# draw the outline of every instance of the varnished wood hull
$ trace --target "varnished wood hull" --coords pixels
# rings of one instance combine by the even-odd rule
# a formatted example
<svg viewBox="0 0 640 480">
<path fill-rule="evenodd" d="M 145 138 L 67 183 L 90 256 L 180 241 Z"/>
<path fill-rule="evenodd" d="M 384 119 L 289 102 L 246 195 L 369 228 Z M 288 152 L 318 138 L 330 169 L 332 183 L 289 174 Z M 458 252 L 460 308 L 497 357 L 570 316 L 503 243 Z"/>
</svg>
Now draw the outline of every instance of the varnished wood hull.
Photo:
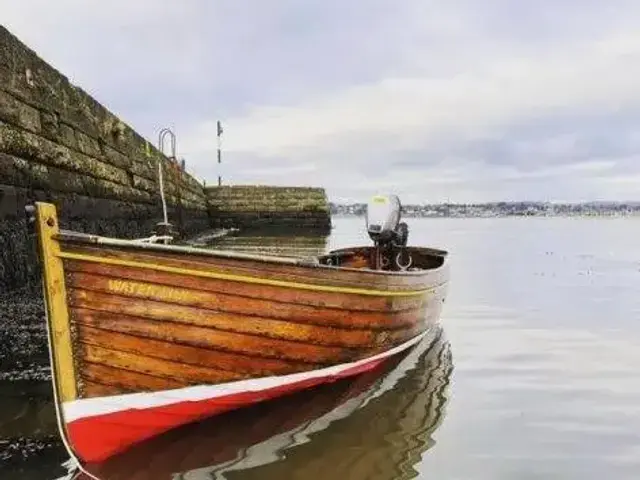
<svg viewBox="0 0 640 480">
<path fill-rule="evenodd" d="M 409 272 L 373 271 L 356 265 L 368 256 L 367 246 L 337 253 L 341 267 L 319 264 L 288 258 L 264 257 L 131 242 L 59 232 L 53 206 L 38 204 L 38 219 L 55 383 L 66 437 L 72 450 L 82 461 L 99 461 L 135 443 L 182 424 L 323 383 L 368 371 L 418 342 L 438 318 L 445 297 L 448 278 L 444 252 L 413 249 L 414 256 L 425 268 Z"/>
</svg>

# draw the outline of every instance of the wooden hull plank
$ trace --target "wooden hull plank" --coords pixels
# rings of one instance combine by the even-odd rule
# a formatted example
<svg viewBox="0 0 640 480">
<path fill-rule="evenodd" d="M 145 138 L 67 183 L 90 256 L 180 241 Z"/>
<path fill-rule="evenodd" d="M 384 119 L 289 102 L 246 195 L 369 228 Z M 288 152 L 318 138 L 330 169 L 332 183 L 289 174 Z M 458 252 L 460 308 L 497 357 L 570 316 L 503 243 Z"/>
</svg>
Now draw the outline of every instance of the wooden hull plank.
<svg viewBox="0 0 640 480">
<path fill-rule="evenodd" d="M 80 278 L 97 275 L 114 279 L 126 279 L 130 281 L 150 283 L 162 286 L 225 294 L 243 298 L 269 300 L 273 302 L 298 304 L 319 307 L 332 308 L 352 312 L 370 311 L 375 312 L 385 311 L 394 312 L 417 309 L 423 307 L 431 295 L 427 294 L 419 296 L 399 297 L 365 297 L 351 294 L 318 292 L 290 289 L 265 285 L 245 284 L 241 288 L 235 283 L 222 280 L 196 278 L 181 274 L 145 270 L 137 268 L 117 266 L 73 260 L 66 260 L 65 269 L 70 272 L 74 272 L 74 277 Z"/>
<path fill-rule="evenodd" d="M 194 346 L 175 342 L 128 334 L 106 329 L 105 319 L 109 318 L 105 313 L 86 310 L 79 314 L 86 320 L 77 324 L 78 340 L 85 344 L 106 347 L 111 347 L 117 350 L 147 355 L 168 360 L 179 358 L 184 362 L 200 366 L 258 376 L 292 373 L 313 368 L 312 364 L 289 361 L 229 353 L 214 349 L 209 346 Z M 89 326 L 89 324 L 99 326 L 99 328 Z M 143 322 L 142 318 L 134 321 Z"/>
<path fill-rule="evenodd" d="M 87 389 L 87 382 L 100 384 L 103 387 L 112 389 L 110 395 L 117 395 L 129 393 L 158 391 L 184 387 L 186 381 L 179 379 L 167 378 L 140 372 L 133 370 L 127 366 L 126 368 L 92 362 L 87 354 L 87 358 L 83 360 L 82 369 L 83 388 L 85 395 L 83 398 L 88 398 L 97 395 L 92 395 Z"/>
<path fill-rule="evenodd" d="M 88 362 L 111 366 L 124 371 L 131 371 L 165 379 L 172 379 L 189 386 L 197 383 L 214 384 L 245 378 L 247 375 L 216 369 L 187 364 L 177 360 L 171 361 L 148 356 L 85 344 L 81 344 L 79 349 L 83 359 Z"/>
<path fill-rule="evenodd" d="M 100 397 L 113 396 L 124 393 L 133 393 L 125 390 L 122 387 L 110 385 L 106 385 L 97 381 L 89 380 L 85 377 L 82 381 L 82 386 L 83 398 L 89 398 Z"/>
<path fill-rule="evenodd" d="M 105 302 L 112 308 L 123 308 L 122 312 L 131 315 L 145 316 L 144 311 L 151 315 L 158 315 L 167 320 L 178 318 L 194 322 L 204 322 L 208 325 L 216 321 L 213 317 L 219 312 L 248 316 L 285 320 L 289 325 L 300 324 L 296 329 L 303 330 L 302 324 L 306 324 L 347 329 L 371 329 L 386 330 L 410 326 L 422 318 L 427 307 L 401 312 L 351 312 L 337 309 L 321 308 L 256 299 L 185 289 L 172 289 L 147 283 L 110 279 L 106 277 L 89 277 L 84 274 L 74 274 L 69 276 L 68 283 L 70 287 L 69 298 L 72 304 L 89 308 L 93 305 L 101 306 Z M 273 325 L 275 329 L 269 331 L 277 331 L 277 325 Z M 261 324 L 267 323 L 265 318 Z M 235 328 L 243 328 L 242 324 Z"/>
<path fill-rule="evenodd" d="M 307 344 L 251 335 L 241 334 L 217 330 L 210 328 L 122 315 L 118 317 L 93 315 L 85 315 L 75 320 L 80 324 L 103 329 L 142 337 L 188 345 L 204 347 L 224 352 L 244 354 L 251 356 L 303 362 L 309 364 L 330 364 L 338 359 L 345 361 L 354 358 L 358 351 L 354 349 Z"/>
</svg>

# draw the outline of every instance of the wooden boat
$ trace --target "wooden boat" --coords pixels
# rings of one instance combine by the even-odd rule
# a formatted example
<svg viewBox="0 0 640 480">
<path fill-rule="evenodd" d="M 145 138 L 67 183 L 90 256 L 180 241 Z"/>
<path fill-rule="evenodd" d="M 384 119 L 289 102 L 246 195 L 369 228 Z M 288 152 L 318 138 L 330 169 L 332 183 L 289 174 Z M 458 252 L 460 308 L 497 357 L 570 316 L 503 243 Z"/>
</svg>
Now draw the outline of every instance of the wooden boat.
<svg viewBox="0 0 640 480">
<path fill-rule="evenodd" d="M 338 379 L 366 372 L 419 342 L 439 316 L 446 294 L 448 275 L 446 251 L 401 245 L 396 253 L 394 243 L 385 243 L 386 225 L 370 225 L 376 245 L 337 250 L 311 259 L 272 257 L 111 238 L 60 230 L 54 205 L 37 202 L 34 213 L 40 248 L 55 397 L 63 439 L 70 452 L 81 462 L 98 462 L 126 449 L 132 445 L 183 424 Z"/>
</svg>

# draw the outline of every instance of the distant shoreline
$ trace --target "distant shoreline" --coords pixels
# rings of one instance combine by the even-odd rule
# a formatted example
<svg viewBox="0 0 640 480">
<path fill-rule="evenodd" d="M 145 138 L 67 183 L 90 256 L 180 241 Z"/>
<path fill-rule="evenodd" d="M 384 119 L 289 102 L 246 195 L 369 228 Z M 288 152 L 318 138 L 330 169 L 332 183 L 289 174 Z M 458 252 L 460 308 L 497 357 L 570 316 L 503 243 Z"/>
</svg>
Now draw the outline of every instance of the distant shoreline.
<svg viewBox="0 0 640 480">
<path fill-rule="evenodd" d="M 537 214 L 529 215 L 507 214 L 492 214 L 481 215 L 463 214 L 441 215 L 429 215 L 403 214 L 403 218 L 427 218 L 431 219 L 460 218 L 531 218 L 535 217 L 538 218 L 636 218 L 640 218 L 640 211 L 633 213 L 611 213 L 589 214 Z M 334 213 L 330 215 L 334 218 L 364 218 L 365 214 Z"/>
<path fill-rule="evenodd" d="M 607 202 L 596 202 L 571 204 L 565 203 L 507 202 L 494 202 L 496 203 L 473 204 L 445 204 L 403 205 L 403 213 L 404 217 L 425 218 L 486 218 L 509 217 L 631 217 L 640 216 L 640 202 L 619 203 Z M 353 204 L 342 204 L 330 203 L 330 212 L 332 216 L 364 216 L 366 211 L 366 205 L 361 203 Z"/>
</svg>

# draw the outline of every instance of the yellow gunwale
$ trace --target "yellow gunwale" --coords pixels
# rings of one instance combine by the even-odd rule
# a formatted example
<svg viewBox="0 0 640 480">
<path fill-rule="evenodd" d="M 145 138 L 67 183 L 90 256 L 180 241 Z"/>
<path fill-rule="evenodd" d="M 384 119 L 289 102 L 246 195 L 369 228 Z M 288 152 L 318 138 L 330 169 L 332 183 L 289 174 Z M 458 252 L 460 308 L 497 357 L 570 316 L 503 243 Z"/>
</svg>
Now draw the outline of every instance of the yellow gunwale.
<svg viewBox="0 0 640 480">
<path fill-rule="evenodd" d="M 360 288 L 310 284 L 232 274 L 228 274 L 219 272 L 198 270 L 126 260 L 116 259 L 69 252 L 61 252 L 56 255 L 64 259 L 83 261 L 111 265 L 146 269 L 190 276 L 227 280 L 236 282 L 274 286 L 295 289 L 337 293 L 342 293 L 372 296 L 395 297 L 405 297 L 416 296 L 434 292 L 437 288 L 446 284 L 446 282 L 441 283 L 425 289 L 400 291 L 395 291 Z"/>
</svg>

